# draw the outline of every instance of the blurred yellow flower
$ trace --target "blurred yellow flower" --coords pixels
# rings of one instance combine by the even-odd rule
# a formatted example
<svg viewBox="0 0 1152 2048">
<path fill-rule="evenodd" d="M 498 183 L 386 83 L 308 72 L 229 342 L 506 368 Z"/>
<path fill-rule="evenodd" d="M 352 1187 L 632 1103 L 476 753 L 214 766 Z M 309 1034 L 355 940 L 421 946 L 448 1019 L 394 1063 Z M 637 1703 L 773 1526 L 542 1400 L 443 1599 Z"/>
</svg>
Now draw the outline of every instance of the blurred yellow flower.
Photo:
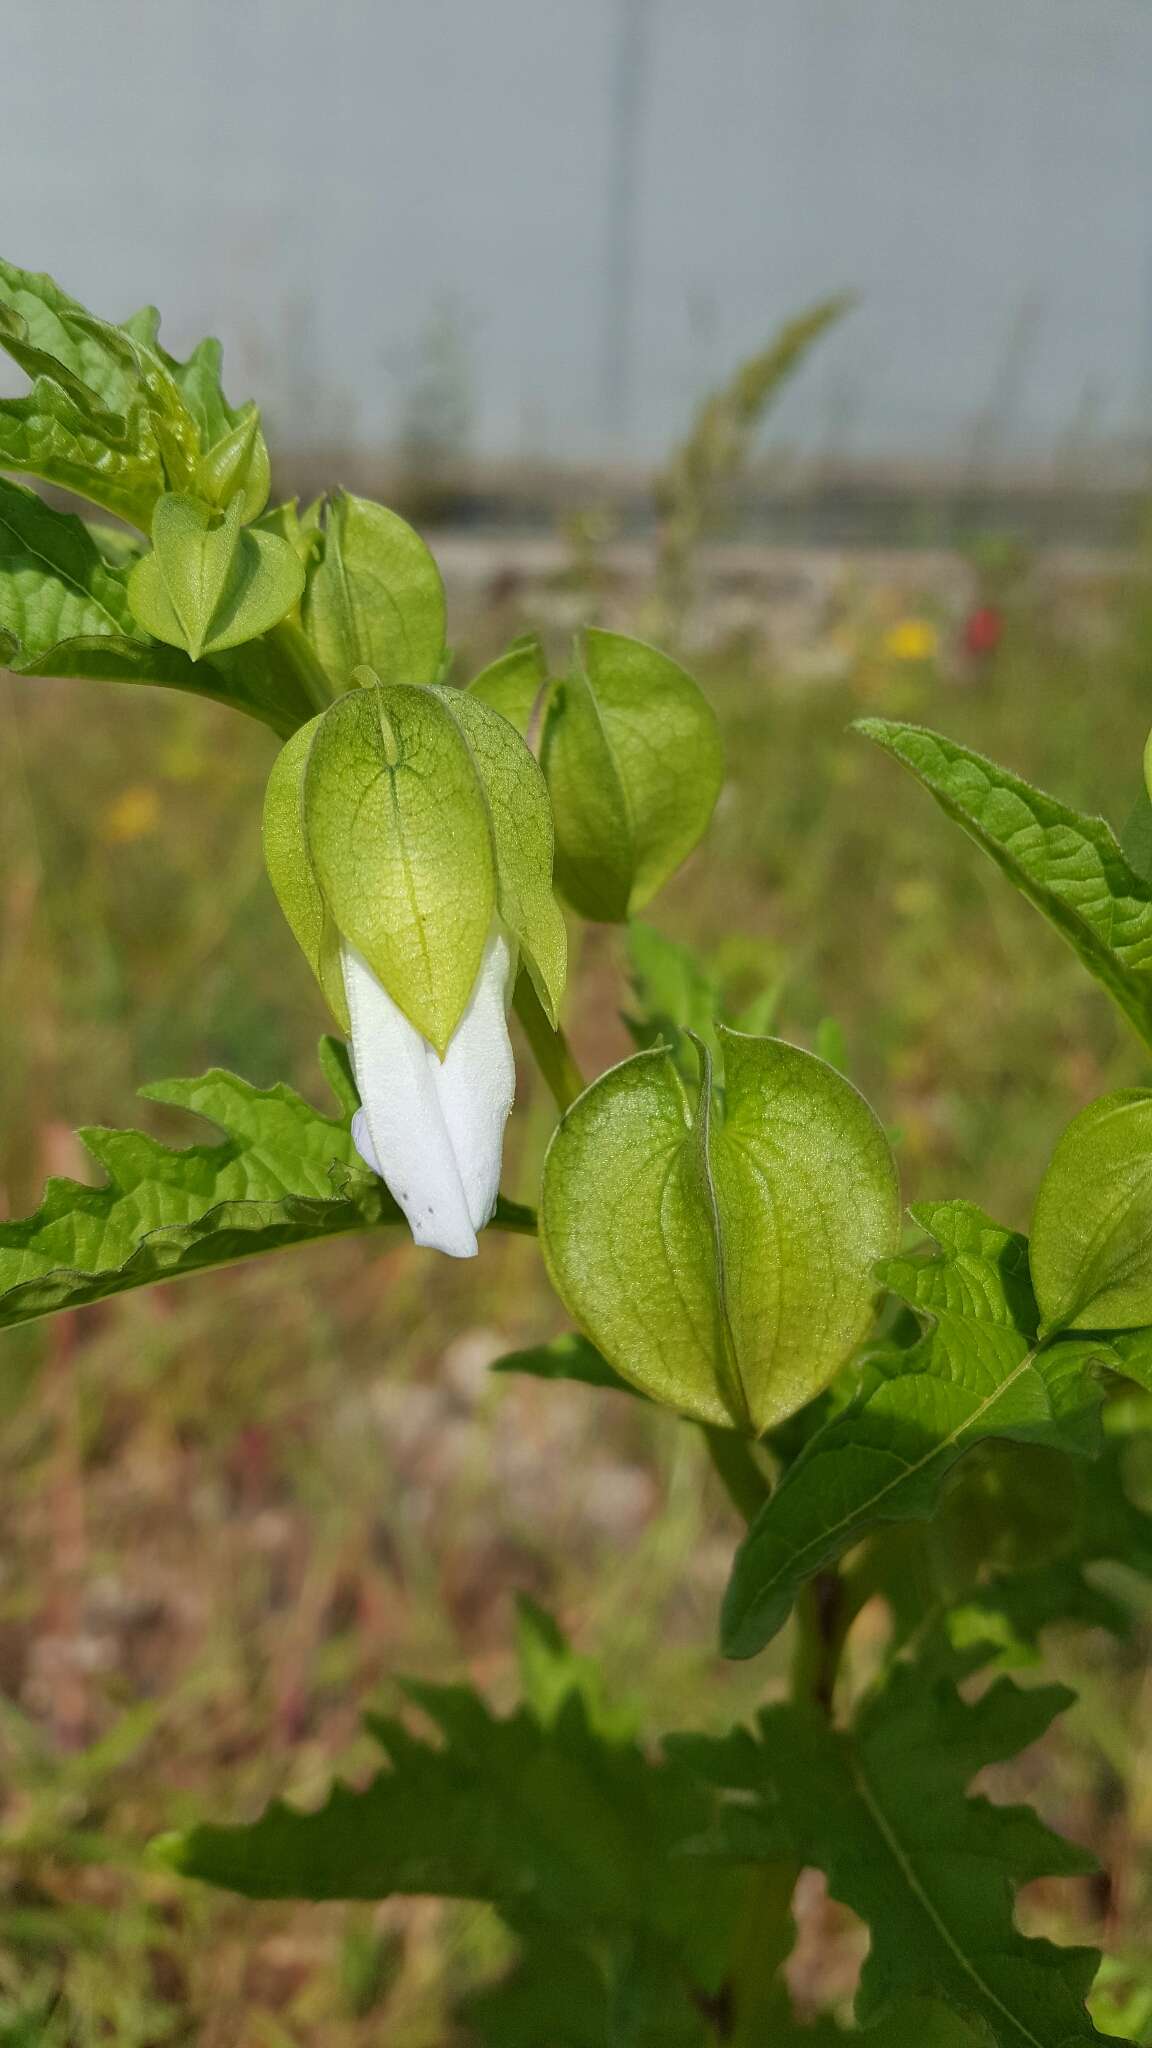
<svg viewBox="0 0 1152 2048">
<path fill-rule="evenodd" d="M 933 660 L 939 652 L 939 636 L 935 626 L 931 621 L 918 617 L 910 616 L 898 620 L 888 630 L 883 639 L 883 652 L 891 659 L 908 662 Z"/>
<path fill-rule="evenodd" d="M 150 836 L 157 828 L 160 817 L 160 800 L 157 790 L 152 785 L 131 785 L 123 790 L 102 812 L 99 829 L 102 841 L 108 845 L 127 845 Z"/>
</svg>

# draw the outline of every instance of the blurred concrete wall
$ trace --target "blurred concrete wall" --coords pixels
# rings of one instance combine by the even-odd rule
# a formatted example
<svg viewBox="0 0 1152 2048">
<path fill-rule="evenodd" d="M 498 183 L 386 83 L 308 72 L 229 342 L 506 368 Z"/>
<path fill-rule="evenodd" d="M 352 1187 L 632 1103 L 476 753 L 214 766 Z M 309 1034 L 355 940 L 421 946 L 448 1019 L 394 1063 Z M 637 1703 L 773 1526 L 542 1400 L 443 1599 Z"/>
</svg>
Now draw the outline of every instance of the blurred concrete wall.
<svg viewBox="0 0 1152 2048">
<path fill-rule="evenodd" d="M 603 453 L 607 429 L 602 367 L 613 72 L 629 0 L 62 0 L 0 0 L 2 250 L 20 263 L 47 268 L 99 310 L 119 315 L 146 297 L 161 304 L 172 346 L 211 327 L 227 340 L 234 391 L 273 399 L 280 431 L 302 438 L 395 437 L 411 410 L 430 319 L 480 450 Z M 1073 434 L 1122 435 L 1142 416 L 1152 381 L 1152 7 L 1138 0 L 646 0 L 637 87 L 633 396 L 610 451 L 623 457 L 659 447 L 679 425 L 695 392 L 799 304 L 837 286 L 857 285 L 864 304 L 788 399 L 780 427 L 803 443 L 934 452 L 975 437 L 1026 445 Z"/>
</svg>

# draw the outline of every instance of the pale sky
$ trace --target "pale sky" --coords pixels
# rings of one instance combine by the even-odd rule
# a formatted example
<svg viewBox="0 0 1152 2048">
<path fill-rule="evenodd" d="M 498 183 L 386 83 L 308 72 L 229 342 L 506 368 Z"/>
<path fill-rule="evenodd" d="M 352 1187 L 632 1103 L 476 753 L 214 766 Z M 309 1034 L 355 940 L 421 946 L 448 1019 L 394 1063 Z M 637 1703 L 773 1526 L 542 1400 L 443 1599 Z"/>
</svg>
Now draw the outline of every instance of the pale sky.
<svg viewBox="0 0 1152 2048">
<path fill-rule="evenodd" d="M 0 249 L 115 318 L 147 298 L 159 303 L 171 347 L 216 330 L 229 349 L 231 394 L 277 400 L 322 431 L 346 419 L 354 391 L 360 432 L 378 442 L 397 430 L 405 363 L 436 305 L 450 301 L 467 341 L 479 448 L 505 453 L 542 440 L 553 454 L 600 453 L 606 440 L 600 382 L 611 60 L 619 0 L 0 0 L 4 111 L 0 136 Z M 1152 380 L 1152 7 L 1144 0 L 648 0 L 647 91 L 638 155 L 636 398 L 627 454 L 657 448 L 679 429 L 698 385 L 758 345 L 787 313 L 834 288 L 856 286 L 863 304 L 789 397 L 779 430 L 807 442 L 849 431 L 856 447 L 925 450 L 960 445 L 998 378 L 1013 381 L 1012 436 L 1050 441 L 1086 408 L 1103 432 L 1134 423 Z M 326 415 L 310 393 L 317 374 L 331 396 Z"/>
</svg>

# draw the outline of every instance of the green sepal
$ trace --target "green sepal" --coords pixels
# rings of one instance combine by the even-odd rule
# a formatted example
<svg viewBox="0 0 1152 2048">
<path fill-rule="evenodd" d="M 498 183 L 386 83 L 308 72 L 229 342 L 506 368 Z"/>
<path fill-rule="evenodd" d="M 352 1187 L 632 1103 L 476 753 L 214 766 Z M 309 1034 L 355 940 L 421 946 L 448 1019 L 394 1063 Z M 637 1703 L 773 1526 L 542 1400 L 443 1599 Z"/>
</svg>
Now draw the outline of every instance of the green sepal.
<svg viewBox="0 0 1152 2048">
<path fill-rule="evenodd" d="M 541 722 L 548 689 L 547 665 L 539 638 L 531 633 L 516 639 L 506 653 L 477 674 L 468 685 L 468 693 L 497 711 L 513 725 L 524 739 L 530 741 L 534 726 Z"/>
<path fill-rule="evenodd" d="M 195 494 L 215 509 L 222 510 L 228 506 L 237 492 L 241 492 L 241 516 L 245 524 L 258 519 L 267 505 L 271 480 L 270 460 L 258 410 L 253 403 L 243 409 L 240 417 L 198 461 L 195 473 Z"/>
<path fill-rule="evenodd" d="M 457 721 L 431 689 L 373 683 L 340 696 L 313 729 L 304 774 L 304 818 L 312 868 L 336 928 L 355 947 L 399 1008 L 443 1057 L 467 1004 L 497 908 L 496 872 L 488 805 L 471 749 Z"/>
<path fill-rule="evenodd" d="M 613 1368 L 653 1397 L 700 1421 L 762 1433 L 816 1396 L 842 1365 L 872 1323 L 876 1293 L 873 1266 L 898 1242 L 899 1200 L 894 1162 L 881 1126 L 862 1096 L 824 1062 L 779 1040 L 749 1038 L 720 1029 L 725 1065 L 724 1116 L 712 1110 L 709 1060 L 693 1101 L 668 1050 L 641 1053 L 599 1078 L 564 1117 L 548 1148 L 542 1192 L 541 1241 L 553 1282 L 573 1317 Z"/>
<path fill-rule="evenodd" d="M 296 605 L 303 589 L 305 571 L 291 544 L 272 533 L 243 527 L 243 494 L 238 491 L 217 524 L 209 507 L 190 497 L 167 493 L 156 506 L 152 527 L 153 550 L 134 567 L 129 582 L 130 601 L 137 618 L 156 638 L 185 650 L 195 660 L 239 646 L 268 632 Z"/>
<path fill-rule="evenodd" d="M 340 938 L 315 875 L 305 827 L 304 786 L 309 753 L 323 714 L 296 730 L 275 760 L 267 785 L 263 813 L 263 849 L 268 874 L 286 920 L 311 967 L 341 1031 L 348 1037 L 351 1030 L 340 955 Z"/>
<path fill-rule="evenodd" d="M 372 501 L 338 491 L 327 501 L 303 602 L 303 625 L 335 689 L 348 689 L 355 667 L 366 664 L 386 683 L 432 684 L 438 680 L 445 643 L 446 610 L 442 580 L 433 556 L 415 531 L 394 512 Z"/>
<path fill-rule="evenodd" d="M 695 846 L 707 828 L 722 780 L 722 755 L 715 715 L 692 678 L 667 656 L 635 639 L 590 628 L 576 651 L 569 674 L 552 685 L 540 752 L 556 821 L 556 883 L 576 911 L 591 919 L 621 922 L 645 904 Z"/>
<path fill-rule="evenodd" d="M 552 819 L 546 785 L 538 763 L 510 722 L 482 701 L 458 689 L 436 686 L 433 692 L 446 707 L 466 739 L 487 800 L 495 861 L 498 911 L 516 941 L 550 1023 L 556 1028 L 566 977 L 568 933 L 552 888 L 554 845 Z"/>
</svg>

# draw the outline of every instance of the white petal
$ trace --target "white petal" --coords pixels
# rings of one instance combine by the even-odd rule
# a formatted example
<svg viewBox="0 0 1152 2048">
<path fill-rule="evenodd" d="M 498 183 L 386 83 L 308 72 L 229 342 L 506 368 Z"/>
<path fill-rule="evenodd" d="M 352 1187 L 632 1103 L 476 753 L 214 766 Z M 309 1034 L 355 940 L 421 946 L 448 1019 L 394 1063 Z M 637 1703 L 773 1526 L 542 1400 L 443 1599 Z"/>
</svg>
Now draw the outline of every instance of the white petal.
<svg viewBox="0 0 1152 2048">
<path fill-rule="evenodd" d="M 382 1178 L 382 1170 L 373 1145 L 365 1111 L 362 1107 L 354 1112 L 351 1123 L 351 1135 L 353 1143 L 361 1159 L 369 1168 L 371 1172 Z"/>
<path fill-rule="evenodd" d="M 515 1094 L 515 1067 L 507 1023 L 507 1010 L 515 974 L 515 951 L 504 928 L 498 922 L 489 937 L 469 1003 L 436 1073 L 436 1087 L 463 1188 L 471 1223 L 478 1232 L 492 1217 L 499 1190 L 504 1132 Z"/>
<path fill-rule="evenodd" d="M 354 947 L 342 947 L 342 964 L 352 1030 L 352 1055 L 371 1152 L 358 1145 L 367 1163 L 375 1165 L 409 1222 L 415 1242 L 461 1258 L 477 1254 L 476 1234 L 436 1084 L 441 1065 L 431 1047 L 401 1012 Z"/>
</svg>

